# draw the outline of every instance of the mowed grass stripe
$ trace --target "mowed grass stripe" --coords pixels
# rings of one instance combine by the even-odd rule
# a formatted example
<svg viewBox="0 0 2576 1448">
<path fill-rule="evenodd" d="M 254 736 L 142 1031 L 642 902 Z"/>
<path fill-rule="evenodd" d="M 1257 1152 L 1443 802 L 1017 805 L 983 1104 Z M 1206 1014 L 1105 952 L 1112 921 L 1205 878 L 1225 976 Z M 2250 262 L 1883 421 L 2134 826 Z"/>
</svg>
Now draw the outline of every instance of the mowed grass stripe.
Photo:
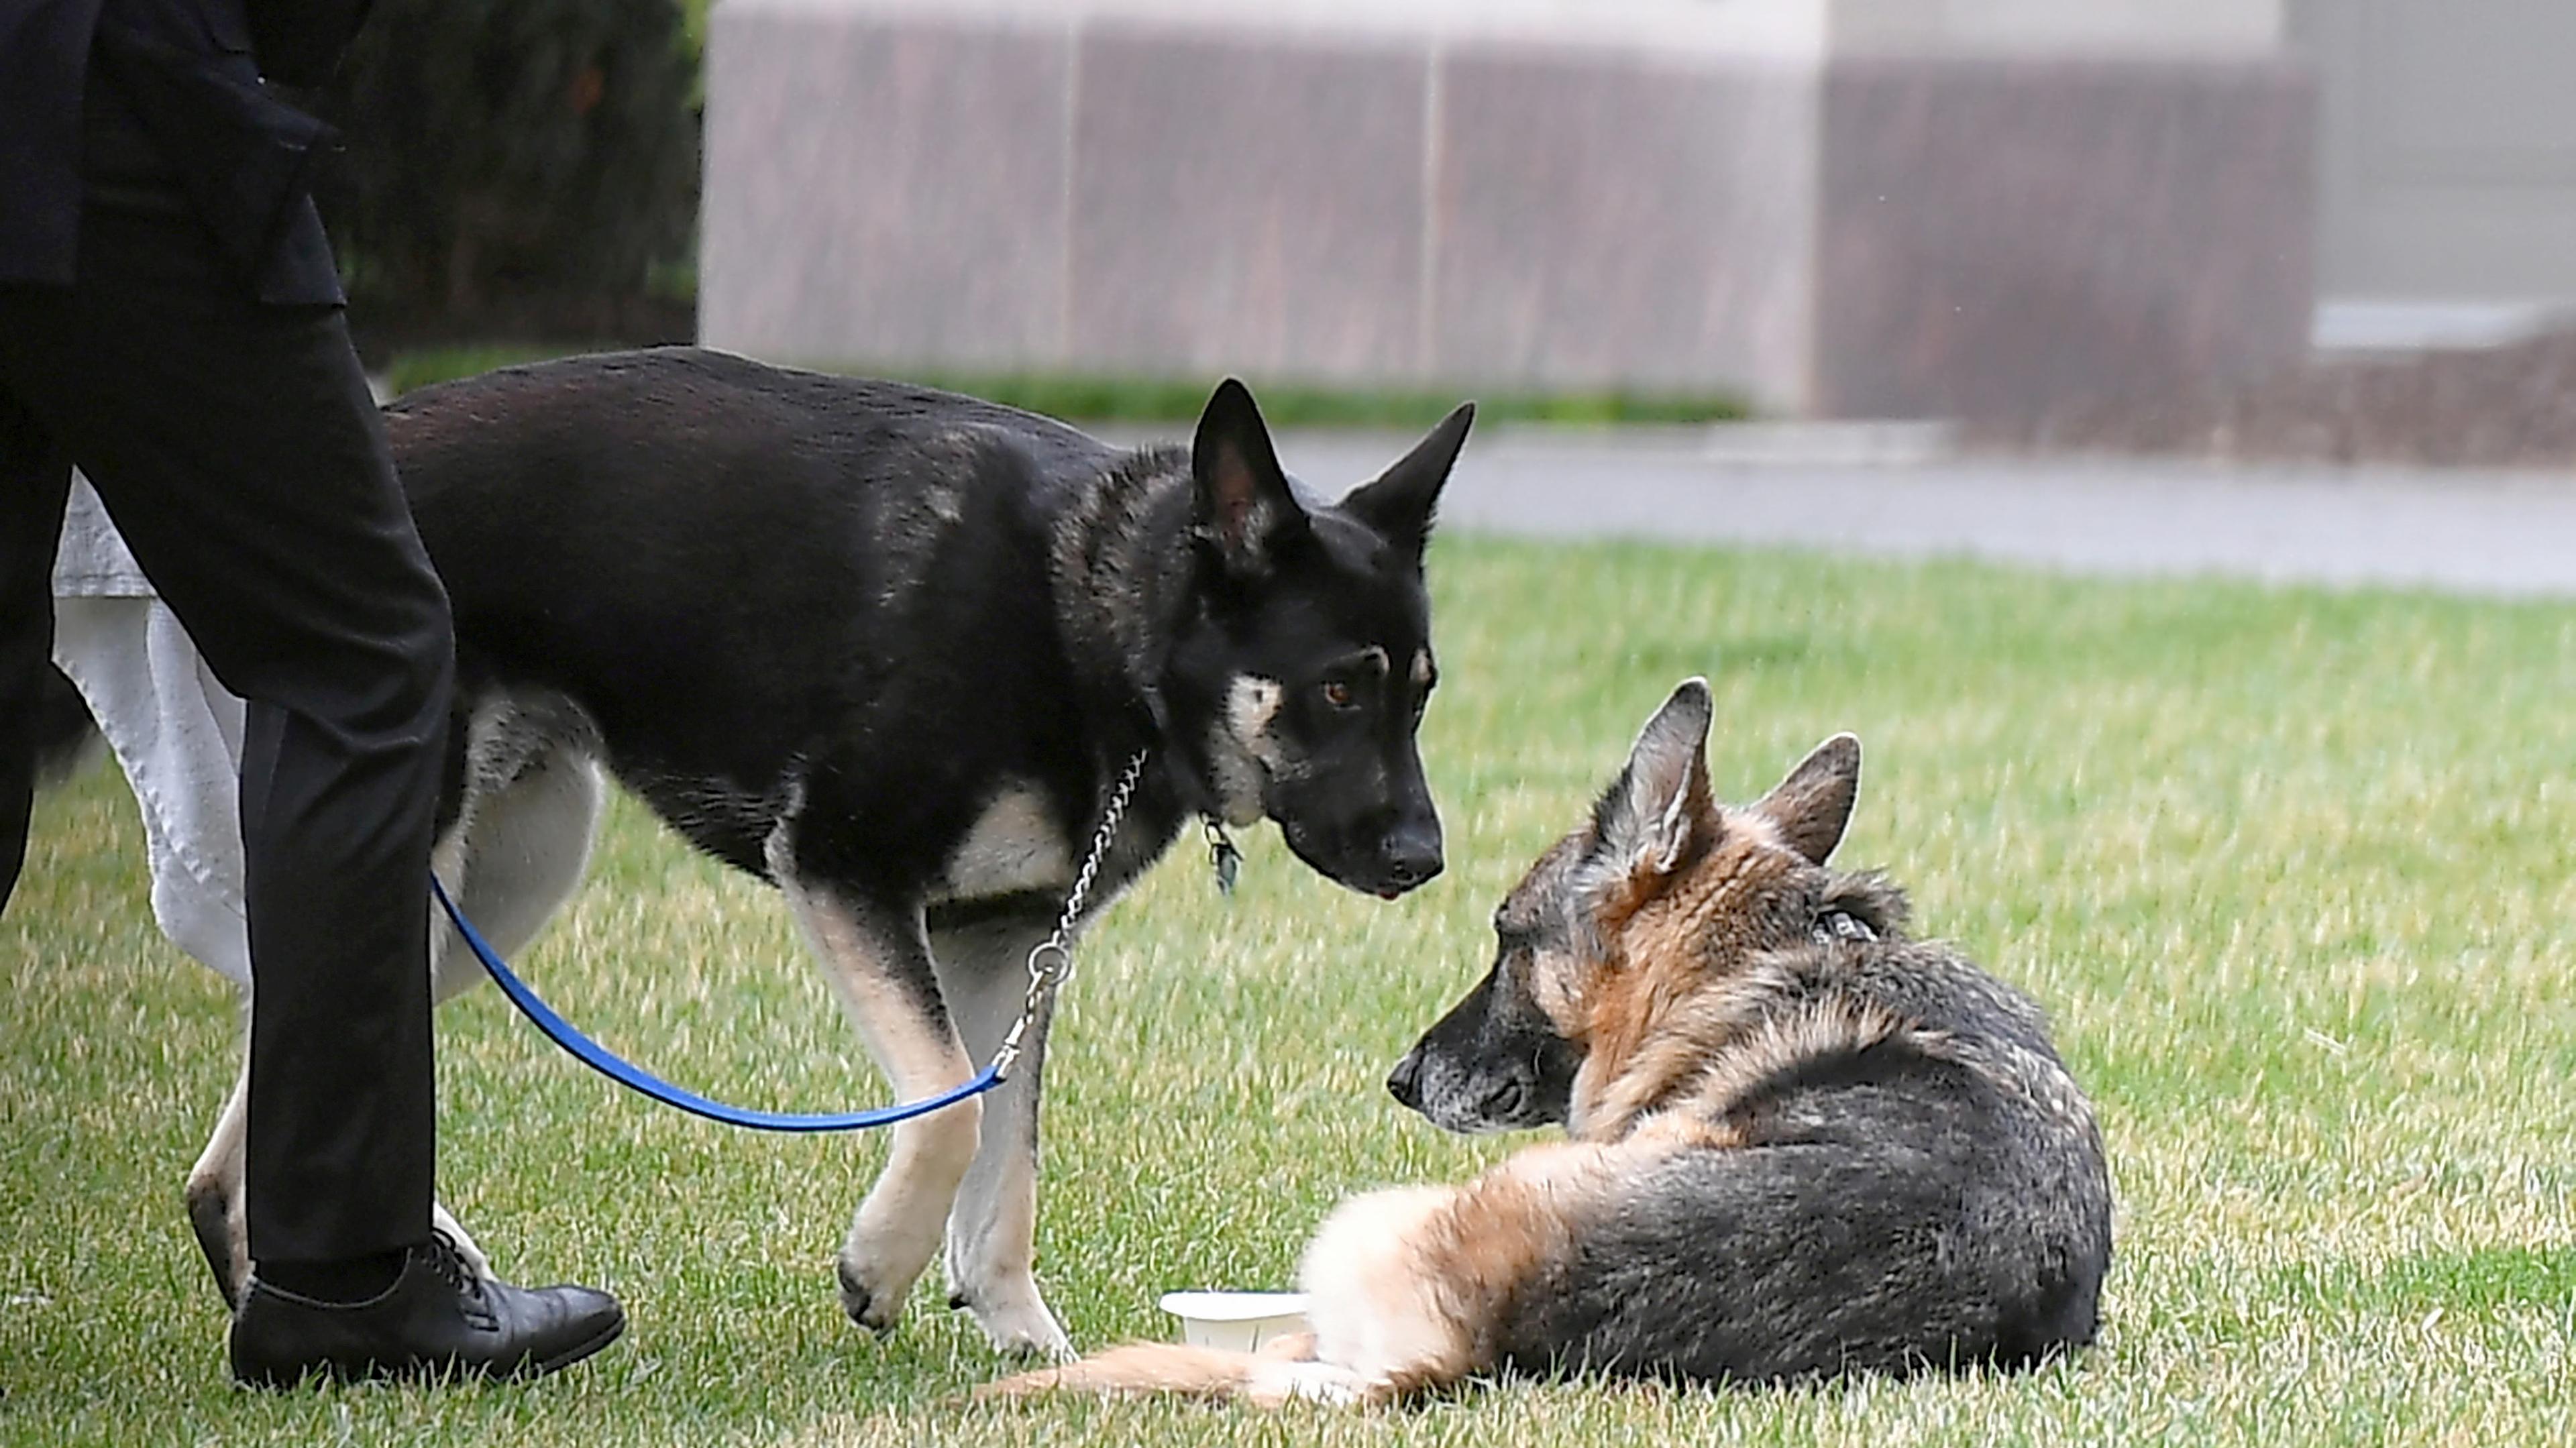
<svg viewBox="0 0 2576 1448">
<path fill-rule="evenodd" d="M 1865 740 L 1863 800 L 1840 862 L 1884 865 L 1913 889 L 1920 928 L 1952 938 L 2042 1000 L 2101 1112 L 2122 1206 L 2103 1345 L 2042 1373 L 1750 1393 L 1517 1384 L 1405 1414 L 1276 1420 L 1176 1405 L 961 1406 L 995 1364 L 928 1284 L 900 1332 L 880 1343 L 840 1319 L 827 1264 L 884 1144 L 737 1134 L 642 1104 L 562 1058 L 483 990 L 441 1012 L 442 1168 L 449 1203 L 522 1278 L 599 1280 L 628 1294 L 630 1340 L 580 1373 L 525 1389 L 256 1398 L 223 1386 L 220 1311 L 187 1237 L 177 1190 L 232 1071 L 229 993 L 152 930 L 129 800 L 104 773 L 44 801 L 27 878 L 0 931 L 11 1001 L 0 1066 L 0 1442 L 1067 1443 L 2477 1443 L 2576 1441 L 2568 1382 L 2576 1336 L 2576 1006 L 2569 710 L 2576 608 L 2187 582 L 2093 583 L 1952 563 L 1888 566 L 1781 553 L 1521 544 L 1453 535 L 1432 551 L 1443 682 L 1423 743 L 1449 834 L 1450 874 L 1392 907 L 1336 891 L 1259 830 L 1230 904 L 1188 839 L 1089 941 L 1051 1057 L 1041 1278 L 1081 1343 L 1166 1331 L 1151 1301 L 1168 1287 L 1283 1284 L 1307 1230 L 1350 1188 L 1463 1175 L 1520 1143 L 1447 1139 L 1397 1110 L 1378 1085 L 1397 1053 L 1485 967 L 1488 911 L 1538 848 L 1571 823 L 1677 677 L 1706 673 L 1719 705 L 1712 760 L 1721 792 L 1747 798 L 1834 729 Z M 583 1025 L 686 1083 L 760 1104 L 817 1109 L 886 1099 L 770 894 L 700 859 L 621 802 L 583 895 L 521 964 Z"/>
</svg>

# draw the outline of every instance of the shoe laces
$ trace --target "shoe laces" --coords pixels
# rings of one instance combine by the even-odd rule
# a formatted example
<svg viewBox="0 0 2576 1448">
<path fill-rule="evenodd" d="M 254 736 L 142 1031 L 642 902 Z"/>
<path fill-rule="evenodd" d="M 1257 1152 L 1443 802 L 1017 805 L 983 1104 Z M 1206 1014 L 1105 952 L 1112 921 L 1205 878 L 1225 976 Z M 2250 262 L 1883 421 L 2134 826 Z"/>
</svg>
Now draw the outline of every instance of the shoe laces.
<svg viewBox="0 0 2576 1448">
<path fill-rule="evenodd" d="M 484 1297 L 484 1282 L 468 1263 L 460 1246 L 448 1232 L 434 1227 L 426 1250 L 431 1267 L 444 1280 L 459 1291 L 478 1301 Z"/>
</svg>

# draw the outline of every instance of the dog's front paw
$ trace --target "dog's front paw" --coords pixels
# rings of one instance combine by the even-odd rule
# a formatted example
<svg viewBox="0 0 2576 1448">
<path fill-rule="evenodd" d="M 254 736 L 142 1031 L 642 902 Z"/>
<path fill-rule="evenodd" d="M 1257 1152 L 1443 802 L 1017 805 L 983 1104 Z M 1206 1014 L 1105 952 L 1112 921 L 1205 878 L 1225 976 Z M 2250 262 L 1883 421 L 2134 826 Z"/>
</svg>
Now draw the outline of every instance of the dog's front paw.
<svg viewBox="0 0 2576 1448">
<path fill-rule="evenodd" d="M 881 1337 L 891 1331 L 900 1315 L 904 1299 L 908 1294 L 910 1281 L 895 1285 L 873 1282 L 865 1265 L 846 1254 L 836 1263 L 836 1277 L 842 1309 L 858 1325 Z"/>
<path fill-rule="evenodd" d="M 1068 1336 L 1041 1297 L 1033 1280 L 1024 1278 L 1017 1282 L 950 1297 L 950 1307 L 969 1311 L 997 1351 L 1008 1356 L 1063 1363 L 1076 1357 Z"/>
<path fill-rule="evenodd" d="M 944 1223 L 956 1195 L 957 1179 L 975 1149 L 974 1118 L 969 1114 L 961 1146 L 948 1157 L 955 1169 L 930 1172 L 916 1164 L 907 1169 L 901 1160 L 889 1168 L 858 1208 L 837 1259 L 837 1277 L 843 1309 L 861 1326 L 880 1334 L 890 1331 L 901 1314 L 906 1298 L 941 1246 Z"/>
</svg>

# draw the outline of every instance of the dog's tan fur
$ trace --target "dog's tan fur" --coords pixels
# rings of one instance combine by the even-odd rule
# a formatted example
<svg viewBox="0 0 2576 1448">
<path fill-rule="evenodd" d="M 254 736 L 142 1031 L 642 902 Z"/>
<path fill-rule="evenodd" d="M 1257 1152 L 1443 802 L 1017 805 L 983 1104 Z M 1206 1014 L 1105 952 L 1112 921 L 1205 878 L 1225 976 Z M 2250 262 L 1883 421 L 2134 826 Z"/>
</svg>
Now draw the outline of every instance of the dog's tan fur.
<svg viewBox="0 0 2576 1448">
<path fill-rule="evenodd" d="M 1309 1296 L 1312 1339 L 1261 1355 L 1139 1344 L 990 1386 L 988 1394 L 1013 1398 L 1053 1391 L 1231 1397 L 1269 1406 L 1300 1398 L 1347 1404 L 1392 1403 L 1493 1372 L 1526 1349 L 1529 1294 L 1553 1291 L 1594 1233 L 1634 1200 L 1636 1185 L 1673 1158 L 1751 1146 L 1759 1112 L 1776 1109 L 1779 1084 L 1803 1068 L 1895 1046 L 1911 1058 L 1961 1067 L 2040 1107 L 2097 1150 L 2089 1110 L 2061 1067 L 1999 1040 L 1959 1040 L 1859 994 L 1819 997 L 1794 972 L 1789 951 L 1814 952 L 1821 862 L 1839 839 L 1852 803 L 1859 751 L 1848 735 L 1829 740 L 1759 804 L 1729 810 L 1712 799 L 1703 754 L 1705 692 L 1687 750 L 1653 739 L 1661 713 L 1594 821 L 1545 852 L 1496 913 L 1506 965 L 1524 951 L 1528 997 L 1557 1034 L 1583 1048 L 1566 1114 L 1569 1141 L 1527 1148 L 1466 1184 L 1378 1190 L 1344 1201 L 1311 1239 L 1298 1275 Z M 1884 932 L 1901 923 L 1902 898 L 1866 876 L 1831 876 L 1822 903 Z M 1633 845 L 1604 836 L 1612 818 L 1651 822 Z"/>
</svg>

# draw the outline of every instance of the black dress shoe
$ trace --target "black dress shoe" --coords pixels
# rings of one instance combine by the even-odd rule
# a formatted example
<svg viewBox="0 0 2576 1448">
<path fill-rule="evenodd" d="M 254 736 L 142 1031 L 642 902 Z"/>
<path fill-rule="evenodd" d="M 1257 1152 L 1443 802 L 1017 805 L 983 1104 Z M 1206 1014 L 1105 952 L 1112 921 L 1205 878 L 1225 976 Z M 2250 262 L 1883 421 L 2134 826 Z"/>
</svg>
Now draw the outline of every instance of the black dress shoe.
<svg viewBox="0 0 2576 1448">
<path fill-rule="evenodd" d="M 265 1387 L 290 1386 L 315 1375 L 338 1379 L 405 1378 L 530 1378 L 568 1366 L 600 1350 L 621 1335 L 626 1319 L 616 1299 L 604 1292 L 573 1285 L 530 1290 L 475 1276 L 443 1233 L 412 1251 L 395 1285 L 376 1297 L 356 1303 L 330 1303 L 294 1294 L 261 1282 L 255 1272 L 230 1328 L 229 1351 L 232 1373 L 241 1383 Z"/>
</svg>

